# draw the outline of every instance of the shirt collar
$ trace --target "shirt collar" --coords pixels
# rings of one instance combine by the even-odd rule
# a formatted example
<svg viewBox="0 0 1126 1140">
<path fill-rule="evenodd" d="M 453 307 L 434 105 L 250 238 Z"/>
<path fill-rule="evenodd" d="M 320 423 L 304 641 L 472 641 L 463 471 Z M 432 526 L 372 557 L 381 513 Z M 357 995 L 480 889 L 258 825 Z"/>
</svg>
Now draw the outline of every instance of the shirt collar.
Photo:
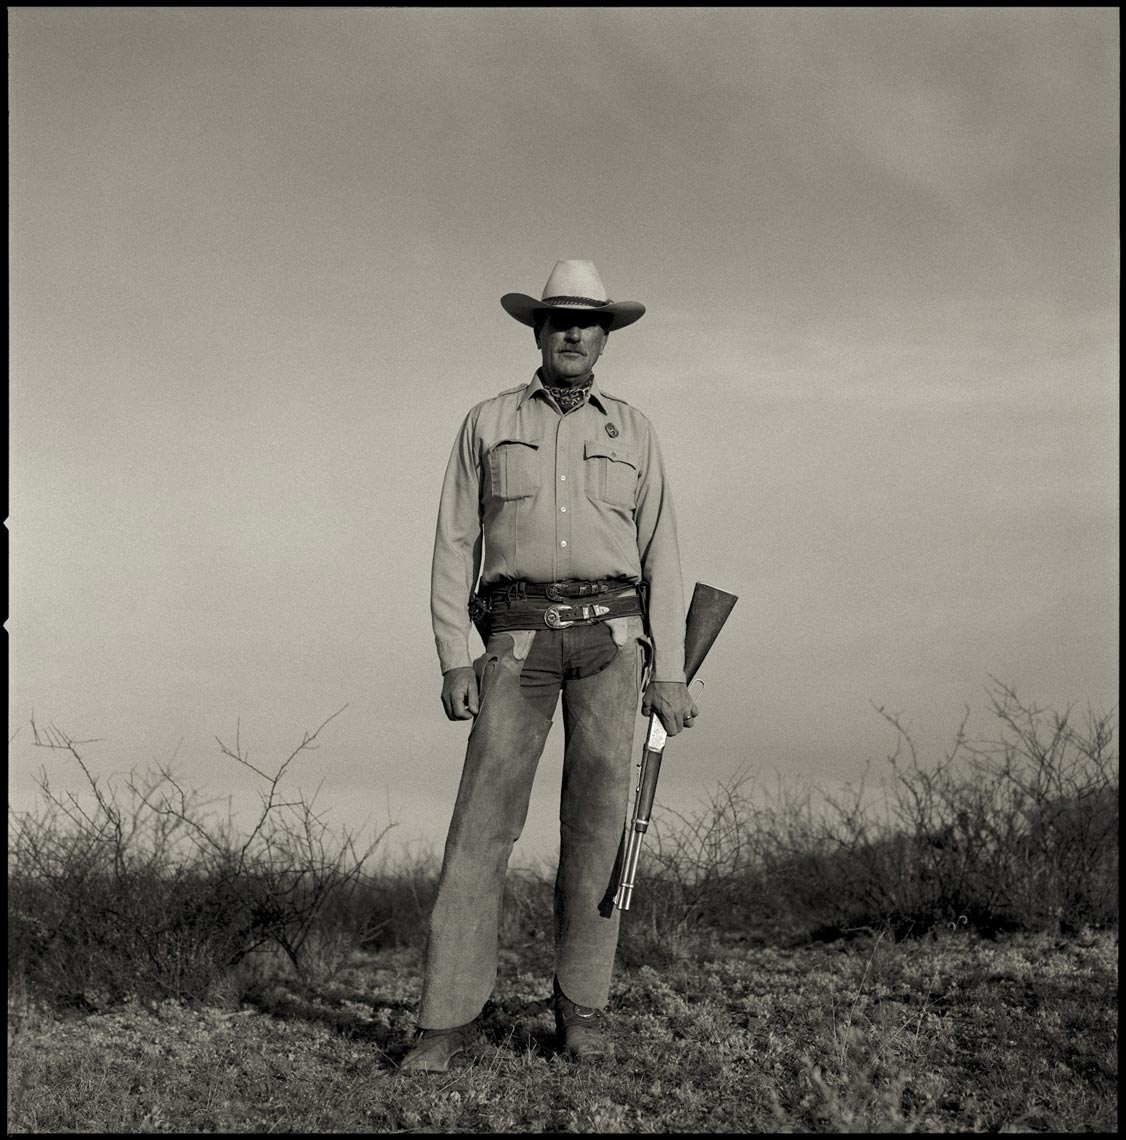
<svg viewBox="0 0 1126 1140">
<path fill-rule="evenodd" d="M 543 399 L 548 400 L 549 396 L 545 388 L 538 368 L 532 379 L 526 387 L 518 405 L 522 407 L 525 402 L 533 398 L 538 393 L 543 393 Z M 592 382 L 590 388 L 588 401 L 598 408 L 603 414 L 607 414 L 607 409 L 604 398 L 599 389 L 596 377 L 592 376 Z"/>
</svg>

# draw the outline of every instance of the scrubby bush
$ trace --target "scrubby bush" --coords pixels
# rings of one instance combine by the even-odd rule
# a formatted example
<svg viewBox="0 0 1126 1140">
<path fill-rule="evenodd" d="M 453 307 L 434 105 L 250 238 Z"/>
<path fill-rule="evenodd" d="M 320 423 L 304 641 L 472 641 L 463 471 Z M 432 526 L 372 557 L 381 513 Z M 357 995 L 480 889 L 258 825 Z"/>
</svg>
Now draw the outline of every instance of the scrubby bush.
<svg viewBox="0 0 1126 1140">
<path fill-rule="evenodd" d="M 745 771 L 720 786 L 696 814 L 661 813 L 647 837 L 632 907 L 621 919 L 620 961 L 656 964 L 700 953 L 705 940 L 801 941 L 883 930 L 900 937 L 924 935 L 951 923 L 990 935 L 1006 929 L 1061 932 L 1118 924 L 1118 769 L 1113 717 L 1088 713 L 1081 719 L 1023 704 L 1011 689 L 998 683 L 990 695 L 997 736 L 970 739 L 963 724 L 948 752 L 930 767 L 923 763 L 899 717 L 879 710 L 896 734 L 882 796 L 865 783 L 836 798 L 788 784 L 764 795 Z M 90 1007 L 134 997 L 205 999 L 248 957 L 264 957 L 308 978 L 343 966 L 352 951 L 424 946 L 440 863 L 434 853 L 370 861 L 386 830 L 361 853 L 346 832 L 336 837 L 307 801 L 282 795 L 281 782 L 294 758 L 313 745 L 326 720 L 271 774 L 250 765 L 238 744 L 220 750 L 262 780 L 262 808 L 248 835 L 238 833 L 165 767 L 121 784 L 96 779 L 81 756 L 80 743 L 54 728 L 34 731 L 37 744 L 65 752 L 85 776 L 89 803 L 55 791 L 44 776 L 39 811 L 9 815 L 8 975 L 51 1002 Z M 513 869 L 506 882 L 501 932 L 503 947 L 551 956 L 552 878 L 548 872 Z"/>
<path fill-rule="evenodd" d="M 338 921 L 363 930 L 362 948 L 373 951 L 417 945 L 426 927 L 436 894 L 440 860 L 433 851 L 410 855 L 383 853 L 383 858 L 351 896 L 347 917 L 342 915 Z"/>
<path fill-rule="evenodd" d="M 52 1003 L 85 1006 L 112 1003 L 127 997 L 200 1000 L 249 954 L 268 948 L 279 951 L 298 973 L 322 960 L 326 932 L 365 880 L 365 864 L 383 834 L 361 853 L 348 833 L 334 836 L 315 811 L 313 802 L 284 797 L 280 784 L 294 758 L 312 746 L 327 720 L 270 775 L 248 762 L 237 739 L 233 750 L 219 741 L 222 753 L 253 771 L 262 780 L 261 809 L 248 835 L 239 835 L 166 767 L 118 782 L 101 780 L 90 771 L 79 749 L 83 744 L 53 726 L 42 730 L 32 723 L 36 745 L 65 752 L 85 776 L 89 803 L 54 791 L 45 775 L 41 778 L 42 804 L 35 813 L 9 813 L 8 894 L 8 973 Z M 366 929 L 353 923 L 349 936 L 362 941 Z"/>
<path fill-rule="evenodd" d="M 640 904 L 622 953 L 627 957 L 667 952 L 687 933 L 709 930 L 747 937 L 825 938 L 884 928 L 899 936 L 922 935 L 954 921 L 990 935 L 1008 929 L 1066 931 L 1118 922 L 1118 764 L 1112 715 L 1087 712 L 1078 724 L 1074 716 L 1024 704 L 1010 687 L 996 682 L 989 699 L 998 735 L 970 739 L 963 723 L 946 755 L 931 767 L 922 763 L 900 717 L 879 710 L 896 733 L 896 748 L 888 758 L 891 780 L 880 797 L 862 783 L 847 796 L 829 797 L 782 788 L 774 797 L 757 795 L 746 773 L 721 786 L 703 810 L 692 816 L 666 812 L 646 855 L 645 886 L 634 895 Z"/>
</svg>

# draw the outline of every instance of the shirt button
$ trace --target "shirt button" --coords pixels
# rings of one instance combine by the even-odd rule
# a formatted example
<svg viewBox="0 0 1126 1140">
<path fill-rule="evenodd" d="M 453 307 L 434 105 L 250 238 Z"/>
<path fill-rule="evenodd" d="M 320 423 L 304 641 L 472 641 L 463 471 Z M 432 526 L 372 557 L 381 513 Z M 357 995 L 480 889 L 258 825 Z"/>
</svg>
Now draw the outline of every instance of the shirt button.
<svg viewBox="0 0 1126 1140">
<path fill-rule="evenodd" d="M 566 475 L 561 475 L 560 478 L 561 481 L 566 481 L 567 477 Z"/>
<path fill-rule="evenodd" d="M 562 513 L 566 513 L 568 507 L 564 506 L 563 505 L 560 509 Z"/>
<path fill-rule="evenodd" d="M 562 540 L 560 543 L 561 547 L 562 547 L 566 548 L 567 544 L 566 540 Z"/>
</svg>

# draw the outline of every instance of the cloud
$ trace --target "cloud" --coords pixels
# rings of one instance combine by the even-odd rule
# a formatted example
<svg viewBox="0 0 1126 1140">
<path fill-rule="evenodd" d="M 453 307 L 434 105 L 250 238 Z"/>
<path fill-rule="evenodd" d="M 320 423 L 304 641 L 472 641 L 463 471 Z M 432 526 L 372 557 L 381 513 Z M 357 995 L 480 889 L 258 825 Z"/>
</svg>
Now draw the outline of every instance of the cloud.
<svg viewBox="0 0 1126 1140">
<path fill-rule="evenodd" d="M 894 79 L 866 77 L 844 87 L 833 112 L 834 120 L 853 140 L 859 152 L 880 169 L 945 194 L 958 194 L 1004 177 L 1024 159 L 1030 147 L 1024 131 L 1005 118 L 993 116 L 986 122 L 974 122 L 973 101 L 964 91 L 953 91 L 922 82 L 917 78 Z"/>
<path fill-rule="evenodd" d="M 1110 12 L 1050 13 L 1019 11 L 884 10 L 808 13 L 754 13 L 749 68 L 757 109 L 767 114 L 788 152 L 811 176 L 831 178 L 850 166 L 866 165 L 944 194 L 974 191 L 1060 155 L 1086 151 L 1114 118 L 1107 87 L 1116 79 Z"/>
</svg>

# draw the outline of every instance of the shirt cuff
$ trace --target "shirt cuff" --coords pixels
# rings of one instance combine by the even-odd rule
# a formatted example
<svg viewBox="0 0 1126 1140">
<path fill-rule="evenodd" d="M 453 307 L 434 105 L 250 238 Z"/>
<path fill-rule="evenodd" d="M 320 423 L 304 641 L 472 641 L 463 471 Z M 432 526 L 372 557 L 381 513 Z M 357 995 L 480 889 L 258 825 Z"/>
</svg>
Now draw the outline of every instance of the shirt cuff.
<svg viewBox="0 0 1126 1140">
<path fill-rule="evenodd" d="M 655 656 L 654 666 L 650 680 L 660 682 L 686 683 L 686 677 L 683 665 L 683 653 L 668 655 L 664 656 L 658 652 Z"/>
<path fill-rule="evenodd" d="M 455 639 L 447 641 L 437 641 L 437 648 L 441 670 L 443 674 L 455 668 L 466 667 L 471 667 L 473 662 L 469 647 L 468 639 Z"/>
</svg>

